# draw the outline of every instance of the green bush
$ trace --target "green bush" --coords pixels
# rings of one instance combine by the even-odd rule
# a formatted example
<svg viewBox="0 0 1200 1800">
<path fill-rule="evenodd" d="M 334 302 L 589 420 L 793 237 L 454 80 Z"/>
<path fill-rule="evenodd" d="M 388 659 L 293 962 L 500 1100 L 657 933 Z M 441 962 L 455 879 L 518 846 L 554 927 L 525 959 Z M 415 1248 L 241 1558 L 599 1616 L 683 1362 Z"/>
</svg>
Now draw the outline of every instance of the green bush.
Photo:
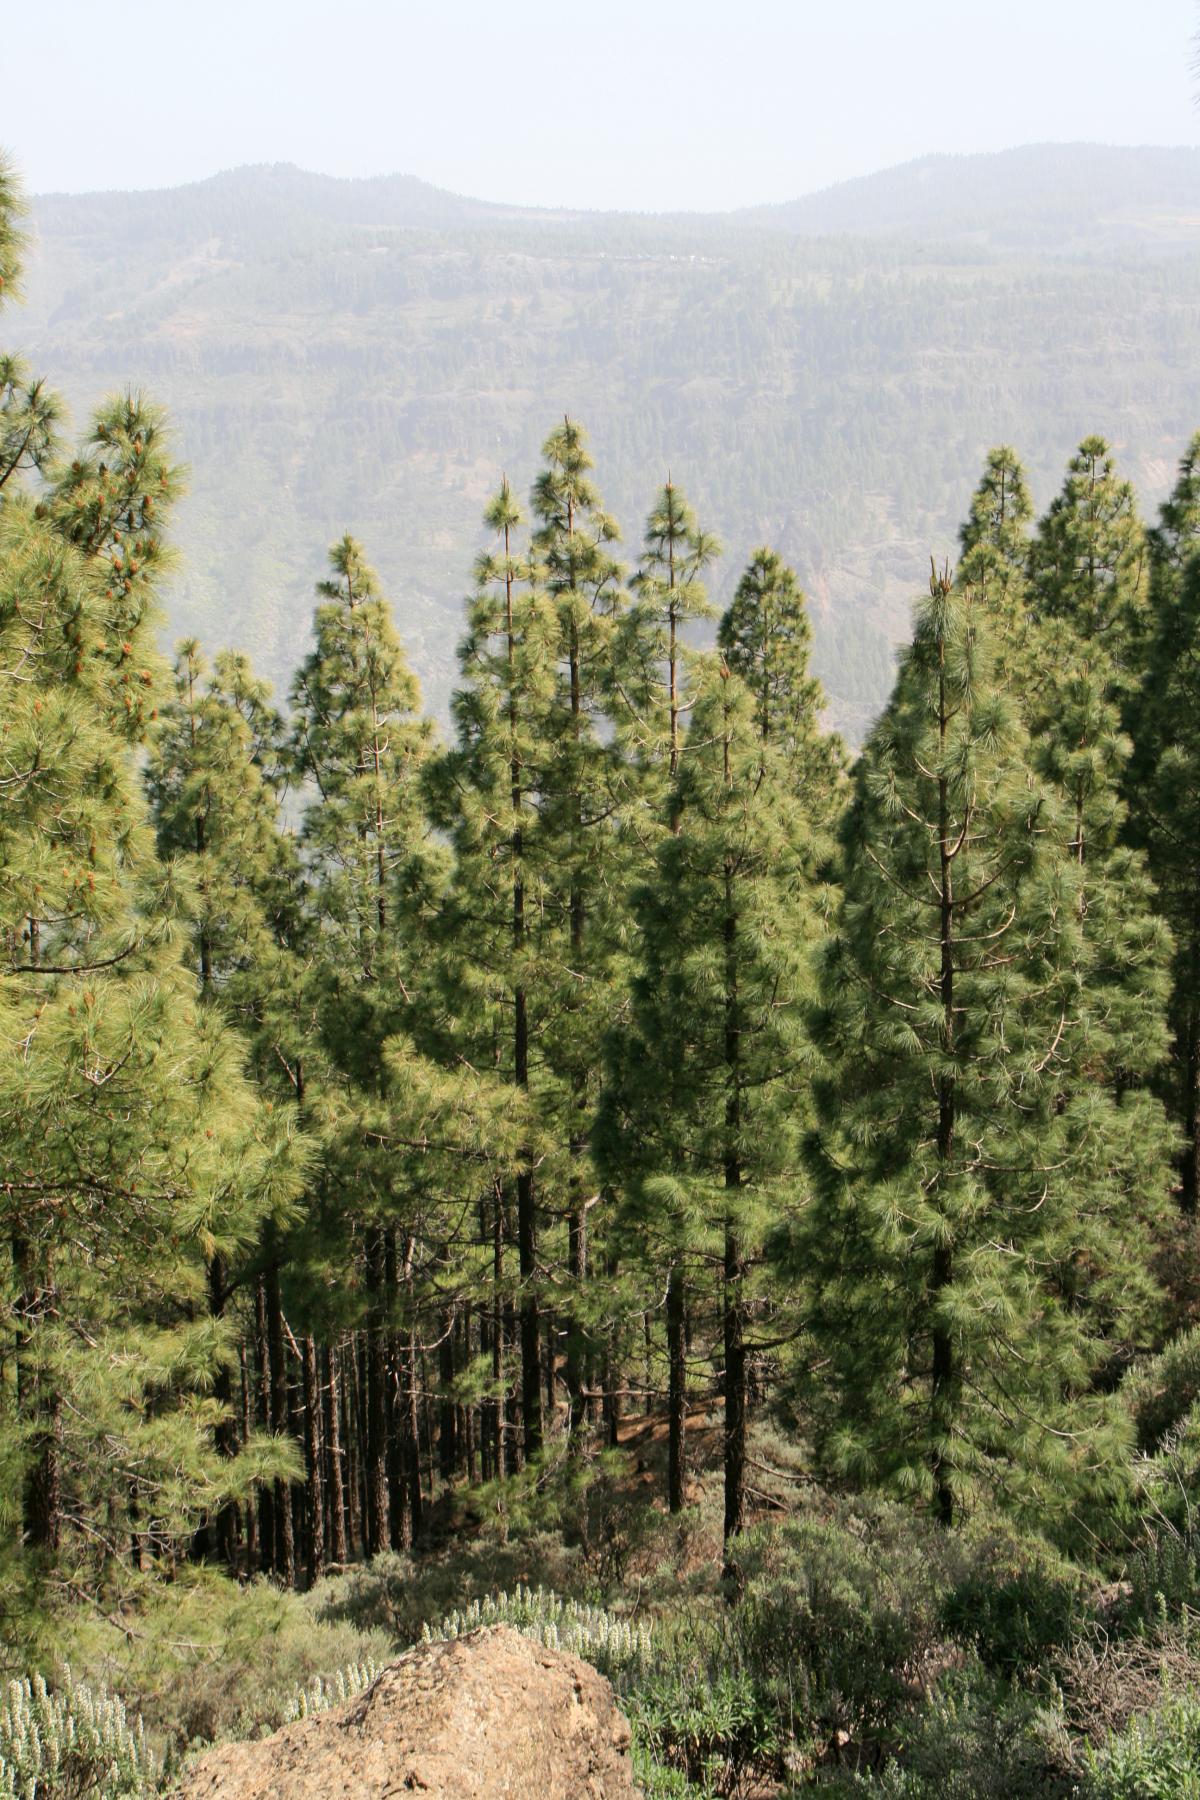
<svg viewBox="0 0 1200 1800">
<path fill-rule="evenodd" d="M 1124 1628 L 1153 1633 L 1164 1624 L 1195 1611 L 1200 1600 L 1200 1545 L 1195 1534 L 1154 1534 L 1134 1555 L 1127 1566 L 1128 1596 L 1121 1610 L 1121 1621 Z"/>
<path fill-rule="evenodd" d="M 419 1640 L 425 1624 L 470 1604 L 477 1595 L 541 1583 L 559 1593 L 578 1595 L 588 1586 L 581 1549 L 566 1546 L 553 1534 L 537 1534 L 500 1543 L 486 1536 L 454 1544 L 417 1558 L 390 1551 L 320 1581 L 304 1601 L 312 1616 L 324 1625 L 348 1626 L 359 1632 L 382 1632 L 399 1648 Z"/>
<path fill-rule="evenodd" d="M 146 1595 L 145 1603 L 111 1619 L 78 1610 L 60 1617 L 56 1638 L 66 1660 L 123 1698 L 131 1716 L 140 1715 L 151 1743 L 180 1752 L 192 1745 L 264 1735 L 285 1721 L 299 1691 L 354 1664 L 385 1660 L 397 1647 L 389 1637 L 341 1623 L 316 1620 L 303 1598 L 259 1580 L 241 1586 L 211 1571 L 181 1571 L 175 1582 Z"/>
<path fill-rule="evenodd" d="M 1200 1399 L 1200 1326 L 1182 1333 L 1157 1355 L 1146 1359 L 1131 1369 L 1121 1387 L 1122 1400 L 1133 1422 L 1138 1449 L 1144 1454 L 1152 1454 L 1160 1449 L 1167 1438 L 1178 1430 Z"/>
<path fill-rule="evenodd" d="M 1043 1663 L 1048 1653 L 1068 1643 L 1087 1614 L 1085 1583 L 1082 1573 L 1041 1540 L 1023 1537 L 1003 1528 L 968 1534 L 961 1546 L 967 1565 L 941 1602 L 940 1617 L 946 1634 L 973 1647 L 986 1667 L 1006 1677 L 1030 1674 Z"/>
<path fill-rule="evenodd" d="M 780 1749 L 777 1721 L 744 1666 L 697 1671 L 671 1667 L 644 1678 L 630 1697 L 629 1708 L 639 1748 L 667 1775 L 681 1776 L 703 1795 L 736 1796 L 778 1760 Z"/>
<path fill-rule="evenodd" d="M 140 1720 L 131 1727 L 121 1700 L 75 1679 L 66 1668 L 53 1691 L 40 1675 L 9 1683 L 0 1706 L 0 1800 L 141 1800 L 157 1790 L 160 1766 L 147 1741 Z"/>
<path fill-rule="evenodd" d="M 741 1654 L 762 1691 L 771 1695 L 782 1723 L 800 1739 L 819 1745 L 843 1735 L 855 1738 L 887 1732 L 920 1701 L 924 1668 L 939 1644 L 939 1601 L 946 1586 L 945 1547 L 936 1531 L 893 1506 L 865 1503 L 829 1518 L 800 1519 L 747 1537 L 738 1552 L 746 1584 L 735 1622 Z"/>
<path fill-rule="evenodd" d="M 992 1677 L 978 1667 L 961 1672 L 917 1715 L 897 1752 L 881 1771 L 830 1771 L 815 1783 L 818 1793 L 871 1796 L 879 1800 L 1045 1800 L 1066 1800 L 1078 1792 L 1072 1772 L 1070 1747 L 1060 1715 Z"/>
<path fill-rule="evenodd" d="M 1155 1713 L 1133 1721 L 1122 1733 L 1113 1733 L 1099 1750 L 1087 1750 L 1088 1800 L 1200 1800 L 1200 1700 L 1189 1698 L 1169 1702 Z"/>
</svg>

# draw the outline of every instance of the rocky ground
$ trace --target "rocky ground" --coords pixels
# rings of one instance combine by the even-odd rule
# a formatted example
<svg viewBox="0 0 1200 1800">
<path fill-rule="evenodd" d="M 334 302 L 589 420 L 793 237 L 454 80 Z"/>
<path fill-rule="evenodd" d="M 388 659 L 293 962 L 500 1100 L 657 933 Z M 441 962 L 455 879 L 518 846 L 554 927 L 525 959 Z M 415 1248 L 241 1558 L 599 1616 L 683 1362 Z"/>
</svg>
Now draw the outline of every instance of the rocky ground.
<svg viewBox="0 0 1200 1800">
<path fill-rule="evenodd" d="M 607 1681 L 580 1659 L 544 1647 L 499 1625 L 451 1641 L 420 1645 L 386 1668 L 366 1692 L 338 1708 L 295 1723 L 258 1742 L 229 1745 L 209 1751 L 189 1770 L 176 1790 L 176 1800 L 376 1800 L 417 1792 L 428 1800 L 638 1800 L 629 1758 L 630 1731 Z"/>
</svg>

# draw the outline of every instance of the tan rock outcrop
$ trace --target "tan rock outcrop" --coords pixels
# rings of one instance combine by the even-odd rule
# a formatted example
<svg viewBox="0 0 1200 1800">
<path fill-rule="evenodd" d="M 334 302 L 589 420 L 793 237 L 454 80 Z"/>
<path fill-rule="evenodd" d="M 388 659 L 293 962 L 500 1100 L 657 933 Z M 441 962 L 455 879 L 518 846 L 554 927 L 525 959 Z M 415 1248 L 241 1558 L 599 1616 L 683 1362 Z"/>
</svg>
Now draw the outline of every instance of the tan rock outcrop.
<svg viewBox="0 0 1200 1800">
<path fill-rule="evenodd" d="M 629 1730 L 609 1683 L 579 1658 L 542 1647 L 506 1626 L 494 1626 L 453 1641 L 418 1646 L 385 1669 L 365 1693 L 335 1709 L 292 1724 L 259 1742 L 224 1746 L 205 1753 L 176 1787 L 177 1800 L 385 1800 L 420 1794 L 426 1800 L 638 1800 L 629 1758 Z"/>
</svg>

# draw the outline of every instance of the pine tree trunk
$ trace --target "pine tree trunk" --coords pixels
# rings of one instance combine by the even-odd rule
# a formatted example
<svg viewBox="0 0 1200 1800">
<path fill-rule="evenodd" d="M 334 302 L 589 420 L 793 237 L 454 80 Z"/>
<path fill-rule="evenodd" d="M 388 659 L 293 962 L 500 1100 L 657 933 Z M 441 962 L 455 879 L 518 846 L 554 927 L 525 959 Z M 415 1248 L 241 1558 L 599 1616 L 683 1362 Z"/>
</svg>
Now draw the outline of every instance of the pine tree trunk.
<svg viewBox="0 0 1200 1800">
<path fill-rule="evenodd" d="M 271 1429 L 271 1376 L 270 1347 L 267 1323 L 266 1282 L 261 1274 L 256 1282 L 255 1305 L 255 1334 L 259 1373 L 258 1392 L 258 1411 L 260 1428 L 268 1433 Z M 263 1483 L 259 1490 L 259 1551 L 261 1573 L 269 1574 L 275 1571 L 275 1526 L 276 1494 L 274 1484 Z"/>
<path fill-rule="evenodd" d="M 684 1337 L 685 1307 L 684 1271 L 677 1261 L 672 1263 L 668 1278 L 666 1301 L 668 1360 L 668 1504 L 671 1514 L 680 1512 L 684 1506 L 686 1405 L 686 1363 Z"/>
<path fill-rule="evenodd" d="M 51 1274 L 42 1282 L 34 1276 L 31 1251 L 24 1237 L 15 1232 L 12 1239 L 12 1255 L 18 1290 L 16 1364 L 18 1409 L 30 1432 L 31 1461 L 24 1485 L 22 1506 L 23 1536 L 30 1548 L 55 1553 L 61 1542 L 61 1449 L 63 1422 L 61 1397 L 39 1372 L 39 1357 L 34 1347 L 37 1329 L 55 1312 L 55 1298 Z"/>
<path fill-rule="evenodd" d="M 493 1421 L 493 1478 L 502 1480 L 507 1476 L 505 1369 L 504 1349 L 505 1327 L 502 1292 L 504 1273 L 504 1210 L 502 1193 L 497 1183 L 493 1195 L 493 1299 L 491 1329 L 492 1371 L 494 1397 L 490 1403 Z"/>
<path fill-rule="evenodd" d="M 458 1433 L 468 1488 L 474 1488 L 477 1478 L 476 1455 L 482 1432 L 477 1429 L 476 1408 L 468 1402 L 460 1405 L 458 1419 Z M 472 1331 L 473 1309 L 468 1300 L 463 1306 L 460 1320 L 459 1367 L 465 1371 L 472 1365 Z M 483 1353 L 482 1334 L 479 1353 Z M 481 1425 L 481 1411 L 478 1419 Z"/>
<path fill-rule="evenodd" d="M 552 1429 L 557 1414 L 557 1355 L 559 1338 L 561 1334 L 560 1320 L 553 1314 L 547 1314 L 543 1337 L 543 1372 L 545 1387 L 545 1415 L 547 1427 Z"/>
<path fill-rule="evenodd" d="M 280 1266 L 272 1232 L 268 1261 L 264 1271 L 264 1281 L 270 1361 L 271 1428 L 280 1437 L 290 1436 L 289 1389 L 285 1324 L 282 1306 Z M 274 1486 L 275 1569 L 288 1587 L 296 1586 L 297 1572 L 294 1519 L 290 1484 L 278 1480 Z"/>
<path fill-rule="evenodd" d="M 734 1216 L 727 1214 L 724 1238 L 724 1299 L 723 1303 L 724 1375 L 724 1518 L 723 1535 L 726 1546 L 725 1573 L 732 1571 L 728 1542 L 745 1528 L 746 1412 L 746 1361 L 742 1291 L 745 1268 Z M 741 1182 L 727 1179 L 727 1188 L 734 1190 Z"/>
<path fill-rule="evenodd" d="M 935 1516 L 946 1529 L 953 1524 L 954 1506 L 949 1449 L 955 1372 L 953 1344 L 948 1327 L 940 1321 L 939 1309 L 942 1295 L 953 1279 L 953 1251 L 947 1243 L 939 1243 L 934 1252 L 931 1283 L 931 1306 L 934 1315 L 930 1403 L 931 1423 L 931 1467 Z M 954 1050 L 954 940 L 953 853 L 947 777 L 939 778 L 940 920 L 940 996 L 942 1007 L 942 1049 L 948 1059 Z M 954 1077 L 945 1073 L 938 1081 L 937 1155 L 941 1175 L 947 1177 L 954 1136 L 956 1101 Z M 940 738 L 944 756 L 948 721 L 944 667 L 939 683 Z M 1077 822 L 1078 854 L 1083 861 L 1083 825 L 1081 808 Z"/>
<path fill-rule="evenodd" d="M 341 1427 L 342 1418 L 340 1352 L 336 1342 L 328 1347 L 325 1356 L 325 1373 L 326 1443 L 329 1495 L 330 1550 L 333 1563 L 336 1567 L 344 1567 L 348 1560 L 345 1471 Z"/>
<path fill-rule="evenodd" d="M 213 1399 L 222 1406 L 224 1415 L 215 1428 L 214 1439 L 217 1455 L 231 1461 L 237 1454 L 237 1437 L 233 1414 L 233 1385 L 231 1369 L 222 1361 L 217 1367 L 213 1384 Z M 219 1509 L 216 1524 L 216 1546 L 218 1555 L 232 1574 L 236 1574 L 238 1565 L 239 1512 L 236 1502 L 229 1501 Z M 216 1255 L 210 1260 L 208 1272 L 209 1307 L 211 1316 L 218 1320 L 223 1317 L 226 1303 L 226 1275 L 223 1257 Z"/>
<path fill-rule="evenodd" d="M 307 1549 L 307 1578 L 310 1589 L 321 1578 L 325 1567 L 325 1511 L 324 1507 L 321 1426 L 322 1407 L 316 1343 L 310 1333 L 303 1341 L 304 1411 L 308 1530 Z"/>
<path fill-rule="evenodd" d="M 441 1480 L 447 1485 L 453 1484 L 458 1458 L 456 1410 L 453 1395 L 455 1373 L 454 1340 L 455 1319 L 452 1309 L 446 1309 L 440 1314 L 438 1356 L 439 1378 L 438 1439 L 438 1469 Z"/>
<path fill-rule="evenodd" d="M 400 1292 L 396 1232 L 387 1233 L 385 1269 L 391 1319 L 387 1337 L 387 1400 L 389 1524 L 390 1543 L 393 1550 L 402 1551 L 411 1547 L 412 1535 L 408 1505 L 408 1493 L 405 1467 L 401 1338 L 394 1325 Z"/>
<path fill-rule="evenodd" d="M 506 1395 L 506 1428 L 505 1432 L 506 1460 L 509 1473 L 518 1473 L 522 1467 L 524 1450 L 522 1429 L 523 1401 L 519 1399 L 514 1385 Z M 503 1343 L 513 1347 L 518 1343 L 519 1333 L 517 1312 L 514 1306 L 506 1304 L 503 1311 L 504 1325 Z"/>
<path fill-rule="evenodd" d="M 724 1053 L 726 1081 L 724 1180 L 727 1197 L 724 1231 L 723 1333 L 724 1345 L 724 1509 L 725 1575 L 734 1574 L 729 1542 L 744 1529 L 747 1409 L 744 1298 L 745 1269 L 739 1231 L 737 1202 L 742 1180 L 740 1141 L 741 1126 L 740 1021 L 736 898 L 734 866 L 728 860 L 725 867 L 724 964 Z"/>
<path fill-rule="evenodd" d="M 424 1500 L 421 1472 L 418 1373 L 419 1361 L 415 1330 L 412 1326 L 408 1335 L 403 1362 L 405 1433 L 405 1453 L 406 1457 L 412 1542 L 418 1544 L 424 1527 Z"/>
<path fill-rule="evenodd" d="M 349 1336 L 343 1361 L 343 1416 L 346 1426 L 348 1520 L 348 1537 L 351 1545 L 357 1544 L 365 1558 L 366 1554 L 365 1530 L 366 1508 L 365 1478 L 362 1449 L 365 1438 L 365 1414 L 362 1397 L 360 1332 L 354 1331 Z"/>
<path fill-rule="evenodd" d="M 365 1453 L 367 1472 L 367 1501 L 366 1534 L 369 1557 L 379 1555 L 390 1543 L 388 1480 L 388 1395 L 385 1258 L 383 1232 L 373 1227 L 366 1236 L 366 1276 L 368 1296 L 367 1355 L 367 1416 Z"/>
<path fill-rule="evenodd" d="M 536 1457 L 540 1451 L 543 1438 L 540 1329 L 538 1304 L 533 1288 L 536 1271 L 536 1248 L 533 1177 L 530 1170 L 522 1169 L 517 1178 L 518 1244 L 519 1266 L 523 1290 L 520 1313 L 522 1380 L 521 1392 L 525 1458 Z"/>
<path fill-rule="evenodd" d="M 586 1150 L 586 1137 L 578 1137 L 572 1140 L 571 1153 L 574 1164 L 572 1180 L 576 1190 L 576 1198 L 569 1217 L 568 1267 L 574 1304 L 567 1322 L 566 1367 L 566 1383 L 569 1401 L 569 1428 L 572 1436 L 576 1436 L 585 1424 L 587 1340 L 581 1317 L 584 1288 L 587 1277 L 587 1214 L 581 1191 L 582 1185 L 581 1163 Z"/>
<path fill-rule="evenodd" d="M 250 1371 L 246 1345 L 244 1341 L 239 1346 L 242 1443 L 248 1441 L 252 1428 L 252 1404 Z M 258 1509 L 253 1495 L 246 1500 L 244 1515 L 245 1523 L 245 1567 L 248 1574 L 257 1567 L 258 1550 Z"/>
<path fill-rule="evenodd" d="M 619 1345 L 617 1324 L 614 1317 L 606 1333 L 604 1356 L 602 1409 L 607 1425 L 609 1446 L 614 1449 L 619 1446 L 622 1395 L 620 1388 Z M 614 1288 L 620 1265 L 615 1254 L 610 1254 L 605 1265 L 610 1283 Z"/>
</svg>

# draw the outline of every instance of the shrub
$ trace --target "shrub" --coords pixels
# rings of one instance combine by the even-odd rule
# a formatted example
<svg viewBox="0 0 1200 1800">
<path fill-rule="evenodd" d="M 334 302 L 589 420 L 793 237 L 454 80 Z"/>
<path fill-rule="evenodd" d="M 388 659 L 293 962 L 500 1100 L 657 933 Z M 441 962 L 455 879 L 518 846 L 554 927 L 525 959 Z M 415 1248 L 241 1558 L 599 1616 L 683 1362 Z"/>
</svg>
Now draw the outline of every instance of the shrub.
<svg viewBox="0 0 1200 1800">
<path fill-rule="evenodd" d="M 470 1604 L 476 1595 L 540 1583 L 560 1593 L 578 1594 L 587 1581 L 582 1550 L 565 1547 L 555 1535 L 536 1533 L 528 1537 L 499 1543 L 486 1537 L 457 1543 L 417 1559 L 390 1551 L 321 1581 L 304 1601 L 312 1616 L 324 1625 L 352 1626 L 358 1632 L 384 1632 L 397 1648 L 408 1646 L 421 1636 L 424 1624 Z"/>
<path fill-rule="evenodd" d="M 941 1603 L 940 1614 L 944 1631 L 960 1641 L 971 1644 L 986 1667 L 1005 1676 L 1029 1675 L 1042 1664 L 1048 1653 L 1068 1643 L 1087 1613 L 1083 1574 L 1042 1541 L 1020 1536 L 1003 1527 L 969 1534 L 962 1544 L 968 1563 Z"/>
<path fill-rule="evenodd" d="M 1175 1338 L 1162 1352 L 1139 1363 L 1130 1371 L 1120 1389 L 1122 1400 L 1133 1422 L 1138 1449 L 1147 1455 L 1158 1451 L 1169 1436 L 1177 1431 L 1200 1398 L 1200 1327 L 1194 1327 Z"/>
<path fill-rule="evenodd" d="M 896 1755 L 879 1772 L 849 1771 L 831 1774 L 817 1785 L 819 1793 L 870 1796 L 880 1800 L 1017 1800 L 1067 1800 L 1078 1792 L 1071 1770 L 1071 1750 L 1060 1715 L 1040 1707 L 1030 1695 L 1010 1690 L 978 1667 L 961 1673 L 918 1714 Z"/>
<path fill-rule="evenodd" d="M 52 1691 L 40 1675 L 9 1683 L 0 1706 L 0 1800 L 139 1800 L 156 1792 L 161 1769 L 147 1742 L 140 1720 L 130 1727 L 121 1700 L 74 1679 L 69 1668 L 64 1668 L 61 1681 Z"/>
<path fill-rule="evenodd" d="M 1192 1697 L 1169 1702 L 1156 1712 L 1131 1722 L 1123 1732 L 1111 1735 L 1099 1750 L 1089 1748 L 1086 1758 L 1090 1800 L 1200 1800 L 1200 1702 Z"/>
<path fill-rule="evenodd" d="M 827 1519 L 800 1519 L 745 1538 L 739 1555 L 745 1578 L 744 1595 L 735 1617 L 742 1657 L 790 1730 L 816 1744 L 887 1731 L 921 1699 L 926 1667 L 940 1657 L 938 1603 L 946 1584 L 945 1547 L 935 1529 L 884 1503 L 864 1503 Z"/>
<path fill-rule="evenodd" d="M 422 1637 L 425 1642 L 456 1638 L 482 1626 L 505 1623 L 546 1646 L 580 1656 L 617 1684 L 624 1685 L 650 1668 L 651 1632 L 646 1624 L 633 1625 L 602 1609 L 566 1600 L 547 1590 L 518 1586 L 512 1594 L 501 1593 L 472 1603 L 423 1628 Z"/>
<path fill-rule="evenodd" d="M 643 1679 L 631 1699 L 630 1710 L 639 1747 L 667 1774 L 680 1777 L 703 1795 L 738 1796 L 778 1759 L 780 1747 L 776 1720 L 745 1667 L 733 1666 L 696 1674 L 674 1667 Z"/>
<path fill-rule="evenodd" d="M 131 1716 L 140 1714 L 151 1742 L 177 1751 L 191 1745 L 263 1735 L 283 1723 L 298 1691 L 353 1664 L 385 1659 L 395 1646 L 380 1633 L 365 1633 L 345 1624 L 316 1621 L 302 1598 L 260 1580 L 240 1586 L 211 1571 L 182 1571 L 174 1582 L 147 1596 L 144 1604 L 111 1621 L 77 1611 L 62 1617 L 58 1637 L 70 1662 L 122 1696 Z"/>
<path fill-rule="evenodd" d="M 382 1671 L 383 1664 L 370 1659 L 365 1662 L 350 1664 L 330 1675 L 314 1677 L 312 1681 L 298 1689 L 283 1709 L 283 1723 L 310 1717 L 339 1705 L 365 1691 Z"/>
<path fill-rule="evenodd" d="M 1169 1622 L 1184 1619 L 1200 1607 L 1200 1534 L 1195 1529 L 1181 1533 L 1168 1530 L 1150 1535 L 1130 1559 L 1127 1568 L 1128 1595 L 1121 1609 L 1121 1626 L 1143 1633 L 1153 1632 Z"/>
</svg>

